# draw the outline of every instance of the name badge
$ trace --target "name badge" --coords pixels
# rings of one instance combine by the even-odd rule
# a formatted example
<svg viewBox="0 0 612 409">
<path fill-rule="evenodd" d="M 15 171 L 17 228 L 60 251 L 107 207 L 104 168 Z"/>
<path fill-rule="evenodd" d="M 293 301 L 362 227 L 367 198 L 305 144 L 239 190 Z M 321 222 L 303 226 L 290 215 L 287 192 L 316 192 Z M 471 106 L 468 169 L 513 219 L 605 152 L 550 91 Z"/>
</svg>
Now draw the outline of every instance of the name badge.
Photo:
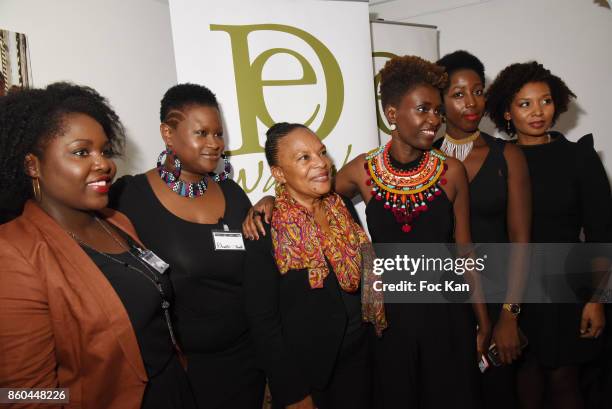
<svg viewBox="0 0 612 409">
<path fill-rule="evenodd" d="M 234 251 L 245 251 L 245 245 L 243 239 L 242 233 L 234 231 L 234 232 L 227 230 L 221 231 L 217 230 L 213 230 L 212 232 L 214 247 L 215 251 L 223 251 L 227 250 Z"/>
<path fill-rule="evenodd" d="M 145 262 L 161 274 L 163 274 L 168 269 L 169 265 L 163 260 L 157 256 L 154 252 L 150 250 L 145 250 L 139 249 L 139 258 Z"/>
</svg>

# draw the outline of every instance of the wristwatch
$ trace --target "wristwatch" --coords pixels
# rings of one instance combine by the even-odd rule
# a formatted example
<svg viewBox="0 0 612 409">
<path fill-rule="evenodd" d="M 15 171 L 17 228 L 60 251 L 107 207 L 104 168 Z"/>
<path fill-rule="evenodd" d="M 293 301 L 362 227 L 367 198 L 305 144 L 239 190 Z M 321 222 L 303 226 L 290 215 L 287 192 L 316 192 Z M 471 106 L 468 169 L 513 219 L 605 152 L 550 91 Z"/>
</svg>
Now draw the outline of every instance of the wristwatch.
<svg viewBox="0 0 612 409">
<path fill-rule="evenodd" d="M 521 308 L 520 304 L 508 303 L 504 303 L 503 306 L 503 308 L 512 314 L 516 317 L 520 314 L 521 310 Z"/>
</svg>

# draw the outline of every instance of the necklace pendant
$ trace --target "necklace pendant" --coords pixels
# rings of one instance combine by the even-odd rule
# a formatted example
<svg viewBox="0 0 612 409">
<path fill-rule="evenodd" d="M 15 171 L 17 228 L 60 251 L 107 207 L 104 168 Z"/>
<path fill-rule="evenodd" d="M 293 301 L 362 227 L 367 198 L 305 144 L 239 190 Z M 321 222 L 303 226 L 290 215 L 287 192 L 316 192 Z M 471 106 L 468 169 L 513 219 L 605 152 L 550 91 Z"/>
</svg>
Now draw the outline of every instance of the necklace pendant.
<svg viewBox="0 0 612 409">
<path fill-rule="evenodd" d="M 163 300 L 161 306 L 163 307 L 161 308 L 165 310 L 169 309 L 170 305 L 170 304 L 167 300 Z"/>
</svg>

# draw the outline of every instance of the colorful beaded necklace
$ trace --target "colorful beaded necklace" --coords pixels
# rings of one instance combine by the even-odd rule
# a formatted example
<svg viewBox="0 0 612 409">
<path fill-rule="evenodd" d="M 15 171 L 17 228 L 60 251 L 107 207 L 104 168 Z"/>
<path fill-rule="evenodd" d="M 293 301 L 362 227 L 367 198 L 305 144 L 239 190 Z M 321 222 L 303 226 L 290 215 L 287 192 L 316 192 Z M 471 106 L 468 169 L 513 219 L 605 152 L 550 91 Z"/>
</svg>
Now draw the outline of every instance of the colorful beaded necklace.
<svg viewBox="0 0 612 409">
<path fill-rule="evenodd" d="M 410 224 L 420 213 L 428 210 L 427 202 L 431 202 L 442 193 L 440 185 L 446 185 L 446 179 L 442 177 L 447 170 L 446 158 L 440 151 L 433 149 L 423 153 L 417 165 L 407 170 L 400 170 L 393 167 L 389 156 L 390 142 L 367 153 L 365 168 L 369 178 L 366 182 L 368 186 L 372 186 L 371 193 L 376 200 L 385 200 L 384 208 L 390 210 L 394 215 L 398 223 L 402 224 L 402 229 L 406 234 L 412 229 Z"/>
<path fill-rule="evenodd" d="M 214 181 L 218 183 L 225 180 L 229 177 L 231 170 L 231 165 L 226 155 L 222 155 L 224 162 L 224 171 L 220 174 L 211 173 L 196 182 L 188 182 L 180 179 L 180 171 L 181 167 L 180 162 L 175 155 L 174 164 L 174 170 L 168 170 L 164 165 L 164 161 L 162 161 L 162 156 L 166 150 L 160 156 L 157 163 L 157 169 L 161 178 L 172 191 L 184 197 L 193 198 L 200 197 L 206 192 L 208 185 L 208 178 L 211 177 Z"/>
</svg>

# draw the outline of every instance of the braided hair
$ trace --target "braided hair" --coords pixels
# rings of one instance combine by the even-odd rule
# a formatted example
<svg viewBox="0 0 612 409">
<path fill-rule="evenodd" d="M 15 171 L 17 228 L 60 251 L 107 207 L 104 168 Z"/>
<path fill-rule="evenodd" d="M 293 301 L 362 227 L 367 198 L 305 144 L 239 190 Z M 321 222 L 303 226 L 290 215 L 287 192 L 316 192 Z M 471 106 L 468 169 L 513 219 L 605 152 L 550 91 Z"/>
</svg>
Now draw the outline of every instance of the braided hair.
<svg viewBox="0 0 612 409">
<path fill-rule="evenodd" d="M 278 145 L 281 139 L 288 135 L 292 131 L 296 129 L 309 129 L 308 127 L 302 124 L 296 123 L 281 122 L 275 124 L 271 127 L 270 127 L 266 133 L 265 151 L 265 155 L 269 166 L 274 166 L 278 165 Z"/>
</svg>

